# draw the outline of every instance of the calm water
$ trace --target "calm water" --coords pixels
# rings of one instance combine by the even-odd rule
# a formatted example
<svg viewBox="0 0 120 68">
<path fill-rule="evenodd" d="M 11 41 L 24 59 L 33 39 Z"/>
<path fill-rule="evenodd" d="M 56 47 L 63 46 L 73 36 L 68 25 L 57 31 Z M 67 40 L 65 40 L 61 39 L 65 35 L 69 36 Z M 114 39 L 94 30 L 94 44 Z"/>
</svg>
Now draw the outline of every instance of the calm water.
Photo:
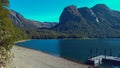
<svg viewBox="0 0 120 68">
<path fill-rule="evenodd" d="M 120 53 L 120 39 L 94 39 L 78 40 L 60 40 L 54 39 L 52 40 L 32 40 L 24 42 L 16 43 L 17 45 L 33 49 L 42 51 L 52 55 L 63 57 L 68 59 L 84 63 L 88 60 L 87 59 L 91 57 L 91 55 L 94 56 L 96 56 L 96 47 L 98 50 L 98 55 L 104 55 L 104 49 L 106 49 L 107 56 L 108 55 L 110 55 L 110 48 L 112 48 L 112 55 L 118 57 Z M 91 51 L 92 49 L 92 53 L 90 53 Z"/>
</svg>

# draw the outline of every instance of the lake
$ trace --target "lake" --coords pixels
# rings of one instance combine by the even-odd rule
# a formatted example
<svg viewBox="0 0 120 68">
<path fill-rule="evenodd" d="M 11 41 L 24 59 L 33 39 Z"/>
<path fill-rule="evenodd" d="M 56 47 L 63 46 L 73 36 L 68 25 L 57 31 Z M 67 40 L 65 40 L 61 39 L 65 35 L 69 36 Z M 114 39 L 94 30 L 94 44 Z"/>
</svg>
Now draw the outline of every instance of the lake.
<svg viewBox="0 0 120 68">
<path fill-rule="evenodd" d="M 45 52 L 46 53 L 59 57 L 61 57 L 71 60 L 82 63 L 87 63 L 85 62 L 89 59 L 88 58 L 98 55 L 103 55 L 105 54 L 105 50 L 106 50 L 106 54 L 109 55 L 116 56 L 116 57 L 120 56 L 120 39 L 87 39 L 75 40 L 77 39 L 71 40 L 67 40 L 51 39 L 46 39 L 48 40 L 43 39 L 37 40 L 38 39 L 34 39 L 32 40 L 31 40 L 23 42 L 16 43 L 16 45 L 17 45 L 33 49 Z M 96 51 L 97 49 L 97 53 Z"/>
</svg>

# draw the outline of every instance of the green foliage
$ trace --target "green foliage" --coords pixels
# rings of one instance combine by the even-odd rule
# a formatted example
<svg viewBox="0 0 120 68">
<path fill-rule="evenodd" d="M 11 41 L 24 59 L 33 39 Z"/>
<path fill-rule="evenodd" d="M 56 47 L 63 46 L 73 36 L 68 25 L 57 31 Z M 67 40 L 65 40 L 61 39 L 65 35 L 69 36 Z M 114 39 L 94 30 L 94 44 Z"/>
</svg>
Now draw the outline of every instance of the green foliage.
<svg viewBox="0 0 120 68">
<path fill-rule="evenodd" d="M 0 0 L 0 47 L 4 47 L 9 50 L 11 46 L 11 44 L 12 46 L 14 42 L 14 38 L 15 32 L 14 27 L 11 20 L 10 21 L 9 14 L 9 10 L 7 9 L 8 5 L 8 0 Z"/>
<path fill-rule="evenodd" d="M 0 0 L 0 47 L 5 47 L 7 50 L 11 49 L 14 43 L 14 41 L 18 40 L 25 39 L 26 34 L 23 32 L 21 32 L 23 31 L 14 27 L 12 21 L 9 17 L 9 12 L 8 7 L 9 3 L 8 0 Z"/>
<path fill-rule="evenodd" d="M 27 34 L 26 35 L 25 31 L 19 28 L 15 28 L 15 39 L 16 41 L 21 40 L 28 39 L 29 38 Z"/>
<path fill-rule="evenodd" d="M 83 35 L 75 34 L 70 33 L 66 33 L 58 32 L 52 30 L 46 29 L 24 29 L 27 34 L 29 37 L 29 38 L 34 39 L 59 39 L 72 38 L 87 38 Z"/>
<path fill-rule="evenodd" d="M 48 30 L 44 29 L 46 30 L 34 29 L 30 29 L 32 30 L 27 29 L 26 32 L 28 34 L 29 38 L 36 39 L 50 39 L 57 38 L 58 34 L 55 32 L 51 30 Z"/>
</svg>

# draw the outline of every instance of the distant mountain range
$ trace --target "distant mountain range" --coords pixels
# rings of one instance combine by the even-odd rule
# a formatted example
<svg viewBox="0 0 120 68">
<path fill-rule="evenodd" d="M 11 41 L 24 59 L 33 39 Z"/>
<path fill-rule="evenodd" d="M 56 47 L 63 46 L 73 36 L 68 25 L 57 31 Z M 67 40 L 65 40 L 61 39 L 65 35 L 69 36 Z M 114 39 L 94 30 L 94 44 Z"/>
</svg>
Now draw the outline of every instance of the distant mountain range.
<svg viewBox="0 0 120 68">
<path fill-rule="evenodd" d="M 65 7 L 59 19 L 59 23 L 57 25 L 56 21 L 55 23 L 51 23 L 47 22 L 48 23 L 43 23 L 36 21 L 26 19 L 20 14 L 12 10 L 11 11 L 10 16 L 13 21 L 15 26 L 22 28 L 49 28 L 47 29 L 52 30 L 58 33 L 62 33 L 71 35 L 87 37 L 92 38 L 102 38 L 111 37 L 109 38 L 114 37 L 120 37 L 120 12 L 115 10 L 113 10 L 108 7 L 104 4 L 98 4 L 93 7 L 91 8 L 86 7 L 78 8 L 77 7 L 73 5 L 71 6 Z"/>
<path fill-rule="evenodd" d="M 57 22 L 42 22 L 31 20 L 25 18 L 19 13 L 13 10 L 10 10 L 10 18 L 12 19 L 13 23 L 16 27 L 23 28 L 35 29 L 36 28 L 51 28 L 57 24 Z"/>
</svg>

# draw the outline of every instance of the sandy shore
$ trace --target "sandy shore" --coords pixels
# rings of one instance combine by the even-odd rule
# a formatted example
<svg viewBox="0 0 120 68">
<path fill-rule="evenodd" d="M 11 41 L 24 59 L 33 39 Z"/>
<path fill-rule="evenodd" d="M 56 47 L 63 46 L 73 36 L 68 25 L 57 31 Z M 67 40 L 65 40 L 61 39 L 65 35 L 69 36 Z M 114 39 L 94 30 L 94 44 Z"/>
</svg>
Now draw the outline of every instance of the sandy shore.
<svg viewBox="0 0 120 68">
<path fill-rule="evenodd" d="M 10 68 L 88 68 L 88 66 L 86 65 L 76 63 L 62 58 L 60 58 L 50 55 L 47 54 L 42 52 L 29 49 L 17 46 L 14 46 L 14 48 L 12 50 L 14 54 L 14 57 L 12 62 L 10 66 Z"/>
<path fill-rule="evenodd" d="M 32 39 L 27 39 L 25 40 L 15 41 L 14 43 L 24 42 L 29 41 Z"/>
</svg>

